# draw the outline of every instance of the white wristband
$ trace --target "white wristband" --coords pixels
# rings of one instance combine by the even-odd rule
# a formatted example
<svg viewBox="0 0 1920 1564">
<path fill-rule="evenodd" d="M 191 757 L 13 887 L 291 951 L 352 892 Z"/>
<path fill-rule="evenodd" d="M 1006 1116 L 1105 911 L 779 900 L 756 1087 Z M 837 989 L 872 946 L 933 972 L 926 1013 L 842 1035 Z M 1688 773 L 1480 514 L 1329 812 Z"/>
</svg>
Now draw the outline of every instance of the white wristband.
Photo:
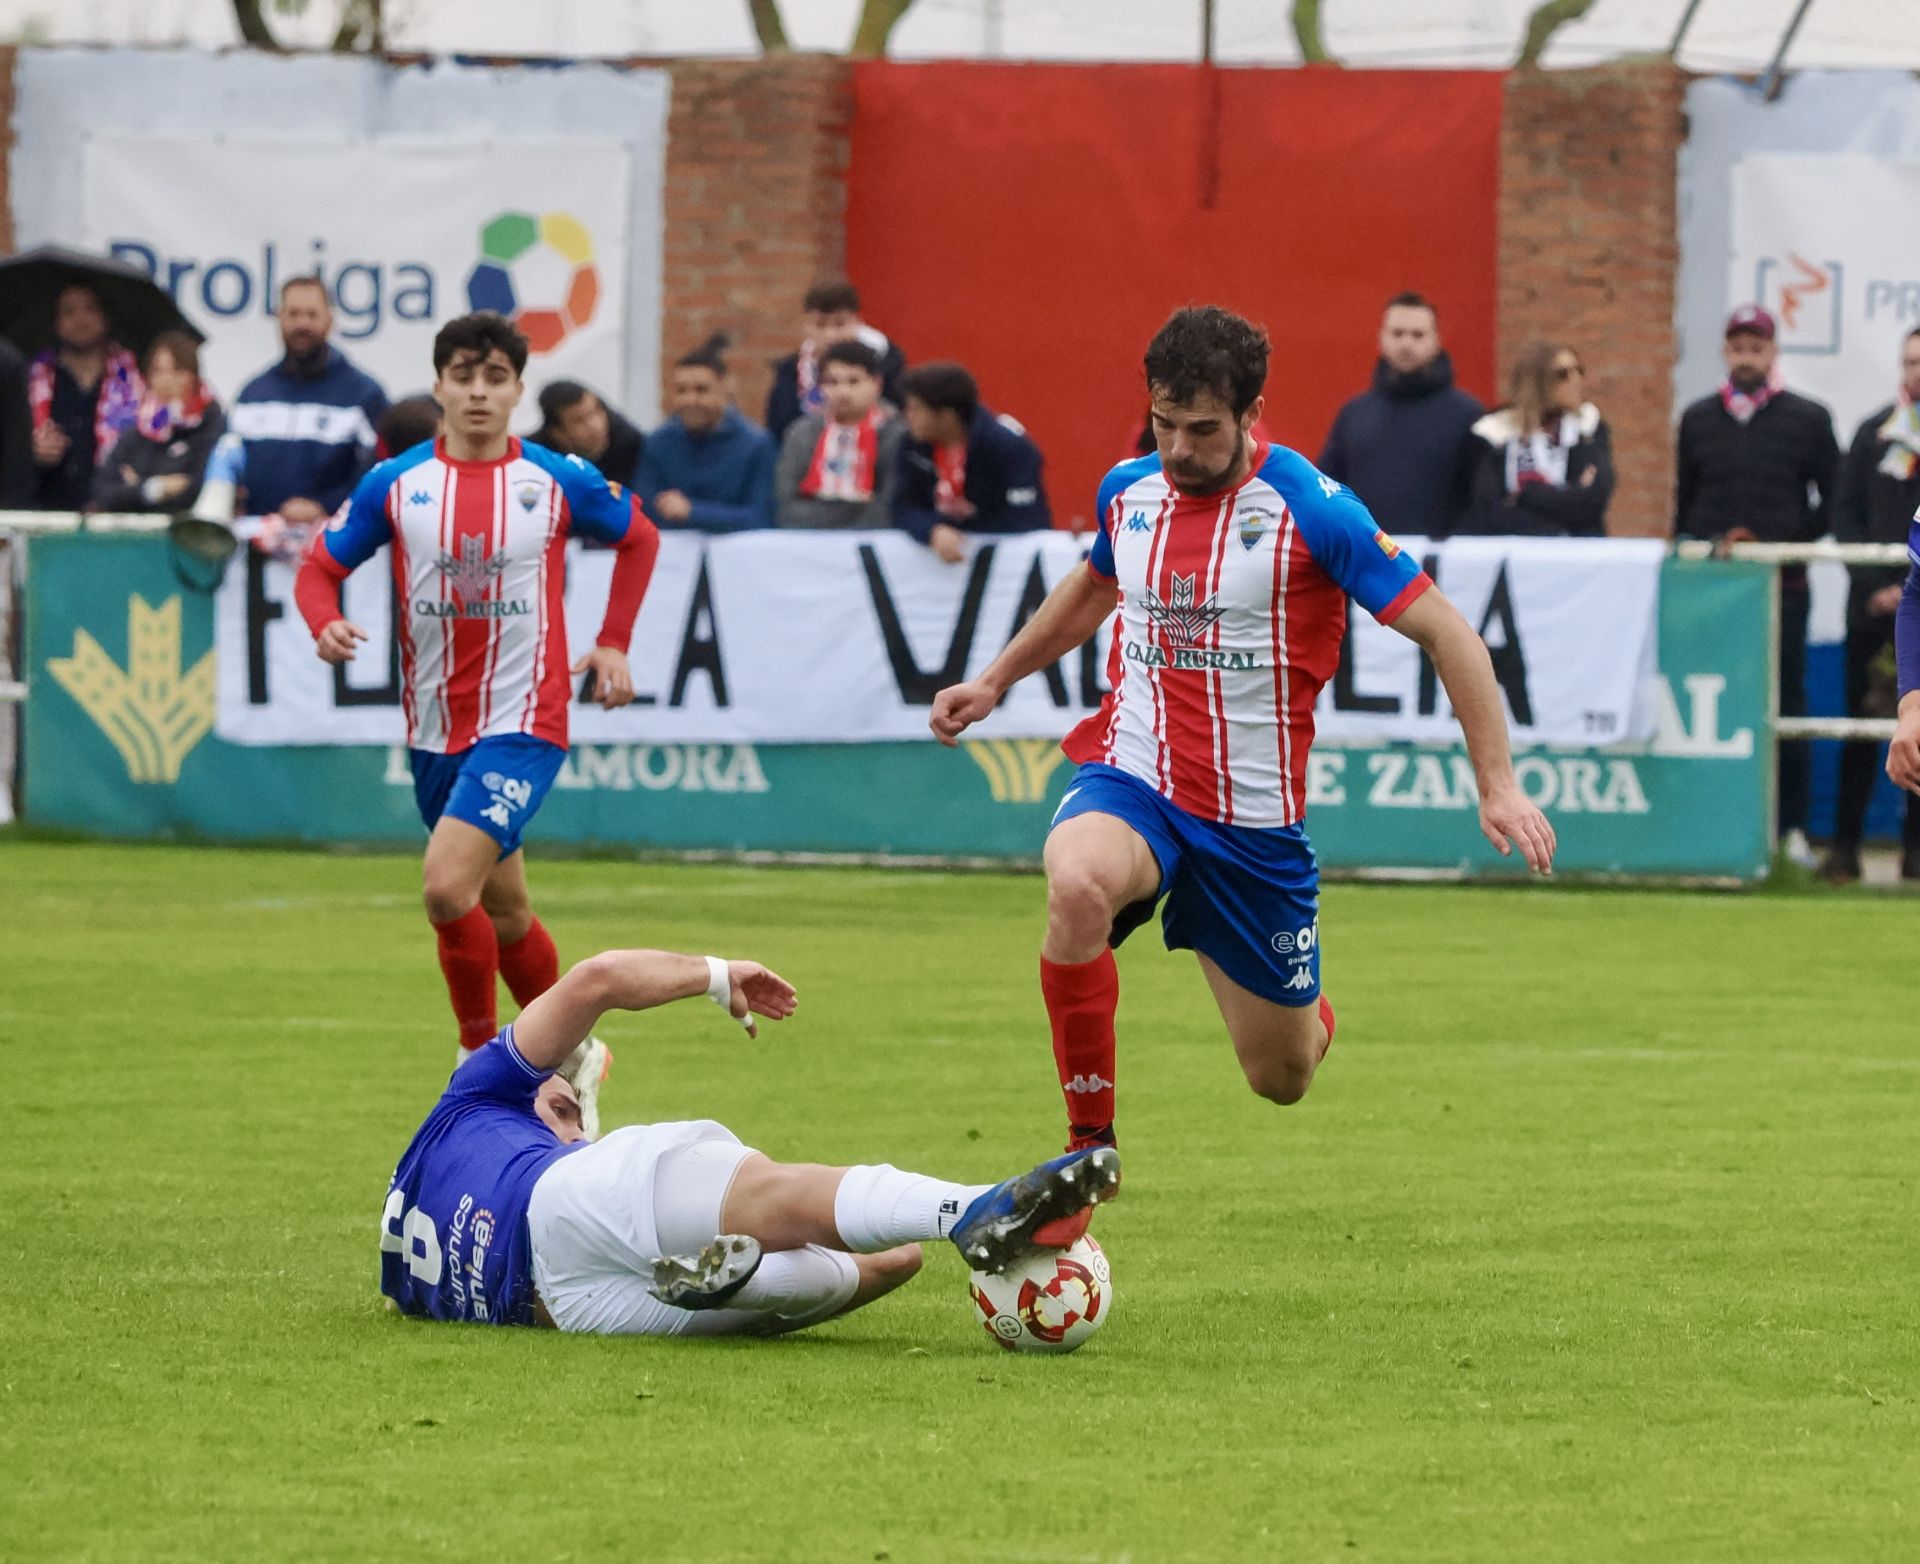
<svg viewBox="0 0 1920 1564">
<path fill-rule="evenodd" d="M 730 1010 L 731 994 L 731 980 L 727 964 L 723 959 L 710 955 L 704 957 L 709 973 L 709 981 L 706 992 L 708 997 L 723 1009 Z"/>
</svg>

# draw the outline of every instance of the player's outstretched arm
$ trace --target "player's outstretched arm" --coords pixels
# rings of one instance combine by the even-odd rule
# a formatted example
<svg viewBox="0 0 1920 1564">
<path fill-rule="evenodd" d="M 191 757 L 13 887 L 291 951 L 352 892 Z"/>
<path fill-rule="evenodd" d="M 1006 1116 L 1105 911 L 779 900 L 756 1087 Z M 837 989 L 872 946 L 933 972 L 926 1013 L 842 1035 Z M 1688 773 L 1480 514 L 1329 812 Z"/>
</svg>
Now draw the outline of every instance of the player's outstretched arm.
<svg viewBox="0 0 1920 1564">
<path fill-rule="evenodd" d="M 652 950 L 607 951 L 577 963 L 553 987 L 530 1003 L 513 1025 L 515 1045 L 523 1058 L 537 1069 L 554 1070 L 591 1032 L 608 1010 L 642 1011 L 681 999 L 718 995 L 714 970 L 707 957 Z M 752 1016 L 781 1020 L 793 1014 L 797 1002 L 793 985 L 751 960 L 723 962 L 729 1013 L 746 1024 L 749 1035 L 757 1035 Z"/>
<path fill-rule="evenodd" d="M 1392 623 L 1392 627 L 1420 646 L 1432 661 L 1464 733 L 1481 798 L 1480 823 L 1484 835 L 1504 857 L 1517 847 L 1532 870 L 1548 874 L 1557 844 L 1551 824 L 1519 787 L 1512 765 L 1502 698 L 1484 641 L 1438 588 L 1425 591 Z"/>
<path fill-rule="evenodd" d="M 962 731 L 989 715 L 1012 685 L 1086 643 L 1112 613 L 1118 600 L 1117 583 L 1094 573 L 1083 561 L 1057 584 L 1033 616 L 977 679 L 943 689 L 935 696 L 929 726 L 942 743 L 953 747 Z"/>
</svg>

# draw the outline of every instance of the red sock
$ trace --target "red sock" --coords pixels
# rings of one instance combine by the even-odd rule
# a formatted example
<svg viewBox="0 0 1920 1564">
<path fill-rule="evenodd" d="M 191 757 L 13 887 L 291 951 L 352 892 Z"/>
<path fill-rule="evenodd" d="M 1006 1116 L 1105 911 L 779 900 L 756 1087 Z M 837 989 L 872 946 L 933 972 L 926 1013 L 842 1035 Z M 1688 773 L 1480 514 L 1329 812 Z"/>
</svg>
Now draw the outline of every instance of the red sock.
<svg viewBox="0 0 1920 1564">
<path fill-rule="evenodd" d="M 483 908 L 476 905 L 458 919 L 433 925 L 438 941 L 438 954 L 458 1026 L 461 1047 L 471 1050 L 486 1044 L 498 1030 L 496 1018 L 496 978 L 499 962 L 499 949 L 493 924 Z"/>
<path fill-rule="evenodd" d="M 536 916 L 524 936 L 516 942 L 500 944 L 498 952 L 499 971 L 517 1005 L 523 1009 L 557 982 L 559 974 L 558 957 L 555 944 Z"/>
<path fill-rule="evenodd" d="M 1335 1013 L 1327 996 L 1323 992 L 1318 1001 L 1318 1012 L 1327 1034 L 1326 1039 L 1321 1048 L 1320 1059 L 1324 1059 L 1332 1043 L 1336 1027 Z"/>
<path fill-rule="evenodd" d="M 1041 986 L 1051 1026 L 1054 1055 L 1066 1105 L 1073 1144 L 1112 1143 L 1115 1093 L 1115 1017 L 1119 996 L 1118 972 L 1111 950 L 1106 950 L 1090 963 L 1064 964 L 1041 959 Z"/>
</svg>

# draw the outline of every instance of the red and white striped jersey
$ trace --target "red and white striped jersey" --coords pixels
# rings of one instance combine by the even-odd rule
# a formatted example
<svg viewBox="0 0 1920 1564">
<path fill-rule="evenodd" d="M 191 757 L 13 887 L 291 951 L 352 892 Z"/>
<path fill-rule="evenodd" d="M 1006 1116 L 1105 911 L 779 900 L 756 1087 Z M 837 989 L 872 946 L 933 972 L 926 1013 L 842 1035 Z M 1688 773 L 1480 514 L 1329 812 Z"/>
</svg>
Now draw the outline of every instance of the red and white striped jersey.
<svg viewBox="0 0 1920 1564">
<path fill-rule="evenodd" d="M 1064 744 L 1073 760 L 1104 762 L 1137 777 L 1195 816 L 1247 827 L 1286 827 L 1302 820 L 1316 697 L 1338 664 L 1348 597 L 1388 624 L 1433 583 L 1384 531 L 1354 495 L 1292 450 L 1259 441 L 1248 478 L 1230 492 L 1184 495 L 1166 478 L 1157 454 L 1116 466 L 1100 487 L 1100 529 L 1089 558 L 1090 570 L 1118 583 L 1121 596 L 1108 673 L 1113 692 Z"/>
<path fill-rule="evenodd" d="M 514 439 L 501 460 L 476 464 L 451 459 L 441 441 L 423 445 L 372 468 L 312 547 L 303 576 L 316 572 L 338 618 L 338 581 L 391 542 L 410 747 L 455 754 L 489 736 L 524 733 L 564 746 L 568 743 L 569 666 L 563 604 L 565 542 L 574 531 L 621 547 L 600 644 L 625 650 L 657 546 L 657 535 L 633 496 L 585 461 Z M 302 592 L 301 606 L 317 636 L 329 616 L 327 605 L 311 606 Z"/>
</svg>

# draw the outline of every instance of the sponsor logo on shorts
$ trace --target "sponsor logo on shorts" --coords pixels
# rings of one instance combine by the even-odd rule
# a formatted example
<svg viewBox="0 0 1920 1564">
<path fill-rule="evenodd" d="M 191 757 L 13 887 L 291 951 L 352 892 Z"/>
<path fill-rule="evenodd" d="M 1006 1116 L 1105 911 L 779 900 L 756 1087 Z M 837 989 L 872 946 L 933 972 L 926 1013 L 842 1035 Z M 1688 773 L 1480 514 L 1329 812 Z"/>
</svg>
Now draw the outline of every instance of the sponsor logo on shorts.
<svg viewBox="0 0 1920 1564">
<path fill-rule="evenodd" d="M 482 817 L 504 831 L 509 828 L 513 815 L 527 806 L 531 799 L 533 790 L 532 784 L 522 779 L 508 778 L 497 772 L 490 771 L 483 776 L 482 782 L 490 794 L 490 803 L 480 811 Z"/>
</svg>

